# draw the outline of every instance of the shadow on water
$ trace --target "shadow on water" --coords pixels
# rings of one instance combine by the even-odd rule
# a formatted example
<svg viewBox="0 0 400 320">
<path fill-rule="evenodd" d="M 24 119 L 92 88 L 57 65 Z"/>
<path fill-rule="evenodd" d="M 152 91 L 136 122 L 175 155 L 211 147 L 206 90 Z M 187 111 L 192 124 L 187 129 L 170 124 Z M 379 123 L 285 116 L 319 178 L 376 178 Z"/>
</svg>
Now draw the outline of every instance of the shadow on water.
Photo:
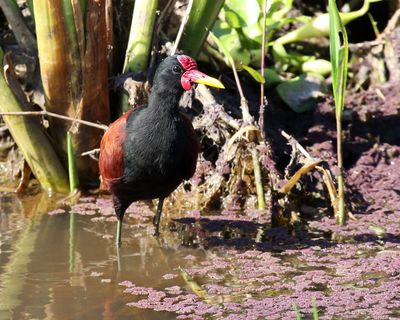
<svg viewBox="0 0 400 320">
<path fill-rule="evenodd" d="M 286 250 L 308 248 L 317 246 L 321 248 L 327 248 L 335 246 L 339 243 L 355 243 L 360 244 L 364 243 L 383 242 L 387 243 L 400 244 L 400 239 L 397 234 L 387 233 L 383 235 L 379 235 L 368 233 L 362 233 L 352 236 L 342 236 L 330 231 L 324 231 L 307 228 L 300 223 L 294 227 L 279 227 L 271 228 L 269 224 L 265 225 L 256 222 L 243 220 L 234 220 L 211 217 L 209 218 L 205 217 L 200 219 L 186 218 L 173 219 L 170 225 L 170 230 L 178 232 L 182 245 L 197 247 L 200 246 L 207 248 L 224 247 L 230 247 L 236 249 L 248 250 L 255 249 L 261 251 L 282 252 Z"/>
</svg>

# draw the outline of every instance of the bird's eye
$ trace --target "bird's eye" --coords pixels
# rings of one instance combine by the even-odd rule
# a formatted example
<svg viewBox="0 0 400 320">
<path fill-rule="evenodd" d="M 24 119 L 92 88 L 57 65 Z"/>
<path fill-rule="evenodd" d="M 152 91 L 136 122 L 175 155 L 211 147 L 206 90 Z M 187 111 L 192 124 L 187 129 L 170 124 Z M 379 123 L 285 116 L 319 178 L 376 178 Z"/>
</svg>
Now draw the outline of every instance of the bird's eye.
<svg viewBox="0 0 400 320">
<path fill-rule="evenodd" d="M 176 65 L 173 67 L 173 72 L 177 74 L 181 74 L 182 72 L 182 71 L 181 67 L 180 67 Z"/>
</svg>

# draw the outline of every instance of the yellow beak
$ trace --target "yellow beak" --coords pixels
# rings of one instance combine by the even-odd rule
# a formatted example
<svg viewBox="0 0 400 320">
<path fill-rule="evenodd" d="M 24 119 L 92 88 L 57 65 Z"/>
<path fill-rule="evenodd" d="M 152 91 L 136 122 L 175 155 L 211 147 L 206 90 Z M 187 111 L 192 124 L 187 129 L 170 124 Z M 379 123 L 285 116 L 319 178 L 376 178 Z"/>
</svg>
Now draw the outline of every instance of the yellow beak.
<svg viewBox="0 0 400 320">
<path fill-rule="evenodd" d="M 225 88 L 223 84 L 217 79 L 209 76 L 203 73 L 196 69 L 192 69 L 194 70 L 186 71 L 182 76 L 182 80 L 181 78 L 182 85 L 185 90 L 189 90 L 191 86 L 189 85 L 192 83 L 204 84 L 205 85 L 218 88 L 223 89 Z"/>
<path fill-rule="evenodd" d="M 224 85 L 217 79 L 209 76 L 205 75 L 205 77 L 203 77 L 194 81 L 195 83 L 202 84 L 209 86 L 218 88 L 223 89 L 225 89 Z"/>
</svg>

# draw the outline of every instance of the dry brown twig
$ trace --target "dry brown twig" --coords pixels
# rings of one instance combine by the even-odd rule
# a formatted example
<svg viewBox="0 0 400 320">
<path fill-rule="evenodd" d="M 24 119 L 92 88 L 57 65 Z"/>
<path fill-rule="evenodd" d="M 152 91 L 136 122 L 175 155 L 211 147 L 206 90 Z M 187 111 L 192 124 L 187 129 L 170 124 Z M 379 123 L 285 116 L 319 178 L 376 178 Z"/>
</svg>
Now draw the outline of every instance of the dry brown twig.
<svg viewBox="0 0 400 320">
<path fill-rule="evenodd" d="M 266 14 L 268 9 L 267 4 L 267 0 L 263 0 L 263 19 L 262 38 L 261 59 L 261 74 L 263 78 L 264 76 L 265 62 L 265 57 L 266 35 Z M 264 139 L 264 114 L 266 102 L 266 99 L 264 93 L 265 86 L 265 82 L 264 82 L 260 84 L 260 99 L 259 120 L 259 126 L 261 129 L 261 134 Z"/>
<path fill-rule="evenodd" d="M 369 49 L 373 47 L 385 44 L 386 39 L 397 26 L 399 24 L 400 18 L 400 9 L 397 9 L 393 15 L 390 19 L 385 28 L 379 35 L 375 40 L 362 42 L 361 43 L 349 44 L 349 47 L 350 51 L 365 50 Z"/>
<path fill-rule="evenodd" d="M 184 28 L 189 18 L 189 16 L 191 9 L 193 5 L 193 0 L 189 0 L 189 2 L 187 8 L 183 17 L 182 18 L 181 24 L 173 47 L 171 52 L 171 56 L 175 54 L 182 36 L 183 34 Z"/>
<path fill-rule="evenodd" d="M 258 138 L 260 135 L 260 130 L 254 120 L 250 113 L 247 100 L 244 95 L 242 87 L 237 72 L 234 62 L 232 61 L 231 65 L 236 83 L 239 93 L 240 97 L 243 122 L 242 126 L 252 125 L 258 130 L 246 130 L 247 138 L 250 143 L 248 146 L 253 162 L 255 183 L 257 192 L 258 206 L 259 209 L 265 209 L 265 200 L 264 189 L 262 179 L 261 168 L 259 160 L 259 155 L 256 147 L 256 143 L 263 143 L 263 141 Z"/>
<path fill-rule="evenodd" d="M 61 119 L 75 123 L 79 123 L 84 125 L 89 126 L 100 129 L 104 131 L 108 130 L 108 126 L 103 124 L 97 124 L 89 121 L 78 119 L 55 113 L 44 110 L 40 111 L 35 111 L 13 112 L 0 112 L 0 116 L 47 116 Z"/>
<path fill-rule="evenodd" d="M 281 135 L 286 139 L 293 149 L 298 151 L 304 156 L 305 160 L 303 165 L 292 177 L 279 191 L 284 194 L 287 195 L 293 187 L 298 181 L 302 176 L 316 168 L 322 175 L 323 181 L 328 191 L 329 196 L 333 212 L 337 212 L 336 208 L 337 198 L 338 195 L 330 170 L 322 165 L 327 163 L 320 159 L 317 159 L 311 156 L 307 150 L 292 136 L 288 134 L 282 130 Z M 350 213 L 350 217 L 355 221 L 355 217 Z"/>
</svg>

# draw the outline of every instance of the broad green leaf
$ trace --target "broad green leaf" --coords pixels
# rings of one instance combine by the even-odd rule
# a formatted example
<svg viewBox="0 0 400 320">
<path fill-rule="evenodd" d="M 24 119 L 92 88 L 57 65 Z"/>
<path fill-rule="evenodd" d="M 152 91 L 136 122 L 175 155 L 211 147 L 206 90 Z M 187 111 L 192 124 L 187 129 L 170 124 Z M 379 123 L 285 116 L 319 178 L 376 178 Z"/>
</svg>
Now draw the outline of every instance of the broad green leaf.
<svg viewBox="0 0 400 320">
<path fill-rule="evenodd" d="M 242 45 L 241 44 L 239 35 L 237 31 L 228 24 L 225 22 L 217 21 L 212 31 L 216 38 L 218 38 L 221 43 L 224 47 L 225 48 L 229 48 L 229 51 L 237 50 L 241 49 Z"/>
<path fill-rule="evenodd" d="M 279 20 L 286 16 L 286 15 L 292 8 L 293 0 L 280 1 L 278 0 L 279 1 L 274 1 L 270 9 L 270 13 L 268 13 L 266 14 L 268 15 L 270 14 L 271 18 L 278 21 Z"/>
<path fill-rule="evenodd" d="M 240 18 L 236 13 L 236 12 L 229 10 L 224 10 L 225 14 L 225 21 L 233 28 L 240 28 L 240 27 L 245 24 L 241 22 Z"/>
<path fill-rule="evenodd" d="M 324 93 L 326 90 L 323 77 L 319 75 L 315 74 L 316 75 L 302 75 L 286 82 L 279 84 L 276 89 L 279 95 L 286 104 L 294 111 L 298 113 L 302 113 L 307 111 L 311 109 L 316 106 L 316 99 L 324 95 Z"/>
<path fill-rule="evenodd" d="M 257 0 L 245 0 L 247 1 L 239 0 L 226 0 L 224 7 L 225 17 L 226 22 L 228 22 L 232 27 L 237 28 L 253 25 L 257 22 L 260 15 L 260 7 Z"/>
<path fill-rule="evenodd" d="M 249 39 L 253 39 L 252 40 L 257 42 L 260 46 L 262 43 L 262 25 L 261 21 L 258 22 L 250 26 L 244 27 L 242 29 L 243 34 Z"/>
</svg>

